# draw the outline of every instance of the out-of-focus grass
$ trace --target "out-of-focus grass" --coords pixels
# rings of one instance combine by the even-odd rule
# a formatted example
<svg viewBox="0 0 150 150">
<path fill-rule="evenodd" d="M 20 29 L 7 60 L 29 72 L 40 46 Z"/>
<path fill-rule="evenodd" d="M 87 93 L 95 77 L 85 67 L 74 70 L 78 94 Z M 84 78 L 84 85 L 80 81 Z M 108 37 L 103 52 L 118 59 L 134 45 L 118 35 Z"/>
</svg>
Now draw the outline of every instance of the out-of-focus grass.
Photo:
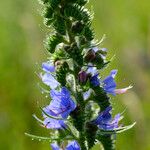
<svg viewBox="0 0 150 150">
<path fill-rule="evenodd" d="M 39 92 L 37 84 L 39 80 L 35 73 L 38 68 L 37 62 L 40 62 L 47 57 L 42 44 L 45 33 L 45 29 L 42 23 L 42 19 L 39 14 L 39 6 L 37 1 L 24 0 L 6 0 L 4 1 L 0 1 L 0 100 L 0 149 L 5 150 L 29 150 L 33 149 L 40 150 L 44 150 L 49 149 L 49 143 L 45 143 L 34 141 L 24 136 L 24 132 L 29 132 L 41 135 L 49 135 L 49 131 L 42 129 L 32 117 L 32 113 L 38 113 L 38 106 L 49 101 Z M 126 125 L 137 120 L 137 124 L 135 128 L 127 132 L 117 135 L 117 150 L 150 150 L 150 143 L 149 145 L 150 135 L 149 129 L 150 123 L 150 60 L 150 16 L 149 12 L 150 4 L 148 0 L 136 0 L 124 1 L 116 0 L 112 1 L 104 0 L 99 1 L 91 1 L 95 15 L 93 26 L 95 28 L 97 40 L 101 38 L 104 33 L 108 37 L 104 43 L 104 47 L 108 47 L 110 59 L 115 54 L 115 58 L 112 63 L 104 73 L 106 75 L 112 68 L 118 68 L 119 72 L 117 78 L 118 87 L 128 86 L 129 84 L 133 84 L 133 89 L 125 95 L 124 94 L 111 99 L 115 108 L 114 112 L 122 112 L 126 107 L 125 117 L 123 121 Z M 100 150 L 98 146 L 95 150 Z"/>
</svg>

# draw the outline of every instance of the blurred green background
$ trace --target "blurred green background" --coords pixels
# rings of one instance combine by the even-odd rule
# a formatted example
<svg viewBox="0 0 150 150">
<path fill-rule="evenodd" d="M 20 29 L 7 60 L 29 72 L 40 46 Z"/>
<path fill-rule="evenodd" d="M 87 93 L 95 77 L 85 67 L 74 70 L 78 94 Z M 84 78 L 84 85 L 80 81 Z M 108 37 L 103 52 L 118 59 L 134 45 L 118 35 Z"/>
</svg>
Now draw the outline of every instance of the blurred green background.
<svg viewBox="0 0 150 150">
<path fill-rule="evenodd" d="M 38 72 L 38 69 L 41 62 L 46 59 L 46 52 L 43 47 L 43 40 L 46 33 L 46 29 L 43 25 L 41 16 L 40 15 L 40 8 L 37 0 L 1 0 L 0 3 L 0 150 L 43 150 L 50 149 L 49 144 L 32 140 L 24 135 L 24 132 L 27 132 L 39 135 L 49 135 L 49 131 L 44 129 L 39 126 L 32 116 L 33 113 L 39 113 L 39 106 L 46 102 L 47 100 L 41 93 L 38 87 L 39 80 L 35 72 Z M 124 87 L 131 84 L 135 87 L 126 94 L 118 96 L 112 99 L 113 104 L 115 108 L 114 112 L 121 112 L 126 108 L 124 122 L 126 125 L 136 121 L 137 125 L 131 130 L 118 135 L 117 136 L 117 150 L 150 150 L 150 79 L 150 14 L 149 12 L 150 4 L 149 0 L 129 0 L 125 1 L 117 0 L 106 0 L 92 1 L 87 5 L 91 10 L 95 12 L 95 18 L 93 24 L 96 34 L 97 39 L 101 38 L 103 34 L 107 34 L 107 38 L 103 45 L 109 49 L 109 58 L 115 56 L 111 65 L 107 69 L 103 74 L 107 74 L 111 69 L 118 68 L 119 72 L 117 78 L 118 87 Z M 98 146 L 95 150 L 100 150 Z"/>
</svg>

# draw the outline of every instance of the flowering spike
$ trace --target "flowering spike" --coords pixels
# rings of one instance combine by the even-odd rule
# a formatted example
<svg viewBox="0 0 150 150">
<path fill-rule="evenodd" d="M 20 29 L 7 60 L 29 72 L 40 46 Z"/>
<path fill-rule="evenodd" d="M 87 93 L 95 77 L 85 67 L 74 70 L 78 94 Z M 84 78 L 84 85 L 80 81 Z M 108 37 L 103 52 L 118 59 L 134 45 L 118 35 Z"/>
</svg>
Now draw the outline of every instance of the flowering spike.
<svg viewBox="0 0 150 150">
<path fill-rule="evenodd" d="M 98 78 L 99 74 L 98 72 L 97 74 L 96 74 L 90 78 L 90 81 L 93 86 L 99 86 L 100 84 L 100 79 Z"/>
<path fill-rule="evenodd" d="M 51 147 L 54 150 L 91 150 L 96 143 L 96 139 L 101 142 L 105 150 L 115 150 L 115 140 L 116 133 L 119 133 L 129 129 L 134 126 L 134 124 L 127 126 L 120 126 L 119 122 L 122 118 L 121 114 L 118 114 L 113 118 L 111 113 L 112 109 L 111 101 L 109 95 L 123 94 L 129 89 L 131 89 L 131 86 L 121 89 L 116 89 L 116 83 L 114 79 L 117 73 L 117 70 L 112 70 L 108 76 L 103 81 L 101 78 L 102 71 L 110 61 L 106 59 L 108 49 L 100 47 L 105 37 L 102 38 L 98 44 L 94 38 L 95 34 L 91 26 L 93 15 L 84 6 L 89 0 L 42 0 L 44 9 L 43 14 L 45 25 L 53 31 L 53 34 L 48 34 L 45 42 L 45 46 L 48 51 L 49 55 L 48 61 L 42 63 L 42 73 L 40 73 L 40 77 L 43 83 L 47 85 L 46 93 L 50 93 L 50 100 L 49 104 L 41 109 L 42 113 L 43 119 L 39 119 L 34 114 L 34 118 L 40 123 L 40 125 L 48 129 L 53 129 L 52 132 L 53 136 L 58 138 L 50 137 Z M 65 147 L 64 145 L 68 140 L 73 140 Z M 93 120 L 95 114 L 99 115 Z M 53 130 L 58 130 L 54 132 Z"/>
</svg>

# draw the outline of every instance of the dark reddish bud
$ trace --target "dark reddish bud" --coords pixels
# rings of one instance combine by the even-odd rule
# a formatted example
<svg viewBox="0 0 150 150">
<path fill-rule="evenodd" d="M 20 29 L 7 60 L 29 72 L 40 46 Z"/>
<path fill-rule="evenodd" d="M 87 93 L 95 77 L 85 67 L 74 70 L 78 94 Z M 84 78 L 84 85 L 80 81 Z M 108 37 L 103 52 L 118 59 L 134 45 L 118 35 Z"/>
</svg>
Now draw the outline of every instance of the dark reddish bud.
<svg viewBox="0 0 150 150">
<path fill-rule="evenodd" d="M 91 49 L 90 49 L 87 53 L 85 57 L 85 61 L 90 62 L 91 62 L 95 59 L 96 55 L 94 51 Z"/>
<path fill-rule="evenodd" d="M 78 79 L 81 84 L 85 84 L 87 81 L 88 76 L 86 72 L 84 71 L 80 71 L 78 75 Z"/>
</svg>

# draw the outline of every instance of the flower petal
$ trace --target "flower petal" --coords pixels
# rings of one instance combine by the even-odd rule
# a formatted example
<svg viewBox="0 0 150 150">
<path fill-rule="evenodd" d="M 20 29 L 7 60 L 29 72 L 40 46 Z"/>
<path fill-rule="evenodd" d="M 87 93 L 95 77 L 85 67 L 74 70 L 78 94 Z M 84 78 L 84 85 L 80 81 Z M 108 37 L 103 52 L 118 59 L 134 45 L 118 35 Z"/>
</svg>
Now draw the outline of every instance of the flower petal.
<svg viewBox="0 0 150 150">
<path fill-rule="evenodd" d="M 102 123 L 102 122 L 106 122 L 105 123 L 110 121 L 112 118 L 110 112 L 112 109 L 112 107 L 110 106 L 108 107 L 103 111 L 99 114 L 99 115 L 93 122 L 98 125 Z"/>
<path fill-rule="evenodd" d="M 74 141 L 70 142 L 67 146 L 65 150 L 81 150 L 80 147 L 80 146 L 77 141 Z"/>
<path fill-rule="evenodd" d="M 112 122 L 110 122 L 99 124 L 99 128 L 103 129 L 104 130 L 113 130 L 117 128 L 118 128 L 118 124 L 121 119 L 121 118 L 120 114 L 117 114 L 114 118 L 114 119 L 110 121 Z"/>
<path fill-rule="evenodd" d="M 117 71 L 118 70 L 112 70 L 109 76 L 106 77 L 103 81 L 104 86 L 103 87 L 106 92 L 110 94 L 115 95 L 116 93 L 115 94 L 116 84 L 114 80 L 115 75 L 116 77 Z"/>
<path fill-rule="evenodd" d="M 99 86 L 100 84 L 100 79 L 98 77 L 99 73 L 95 74 L 92 78 L 91 76 L 90 81 L 93 86 Z"/>
<path fill-rule="evenodd" d="M 42 80 L 42 82 L 48 86 L 50 86 L 51 89 L 54 89 L 60 85 L 60 84 L 50 73 L 46 73 L 42 75 L 42 73 L 40 76 Z"/>
<path fill-rule="evenodd" d="M 104 111 L 100 113 L 98 117 L 93 121 L 92 122 L 97 125 L 98 125 L 99 128 L 103 130 L 113 130 L 117 128 L 118 128 L 119 121 L 123 118 L 122 117 L 120 114 L 118 114 L 113 118 L 115 119 L 112 119 L 111 112 L 109 112 L 113 109 L 112 108 L 110 105 L 109 107 L 107 107 Z"/>
<path fill-rule="evenodd" d="M 48 113 L 52 115 L 54 114 L 54 116 L 60 116 L 64 118 L 67 118 L 71 111 L 72 111 L 76 108 L 76 104 L 75 103 L 72 99 L 70 95 L 70 94 L 69 90 L 65 87 L 62 87 L 62 88 L 61 92 L 56 90 L 51 90 L 50 93 L 52 100 L 50 103 L 50 105 L 48 107 L 49 111 Z"/>
<path fill-rule="evenodd" d="M 118 70 L 112 70 L 110 74 L 114 79 L 116 75 L 118 71 Z"/>
<path fill-rule="evenodd" d="M 55 70 L 55 66 L 53 65 L 51 64 L 53 63 L 47 62 L 43 62 L 42 65 L 42 69 L 46 72 L 54 72 Z"/>
<path fill-rule="evenodd" d="M 47 118 L 49 117 L 45 118 L 43 122 L 44 126 L 48 129 L 62 129 L 66 128 L 66 126 L 63 120 L 59 120 L 51 118 Z"/>
</svg>

